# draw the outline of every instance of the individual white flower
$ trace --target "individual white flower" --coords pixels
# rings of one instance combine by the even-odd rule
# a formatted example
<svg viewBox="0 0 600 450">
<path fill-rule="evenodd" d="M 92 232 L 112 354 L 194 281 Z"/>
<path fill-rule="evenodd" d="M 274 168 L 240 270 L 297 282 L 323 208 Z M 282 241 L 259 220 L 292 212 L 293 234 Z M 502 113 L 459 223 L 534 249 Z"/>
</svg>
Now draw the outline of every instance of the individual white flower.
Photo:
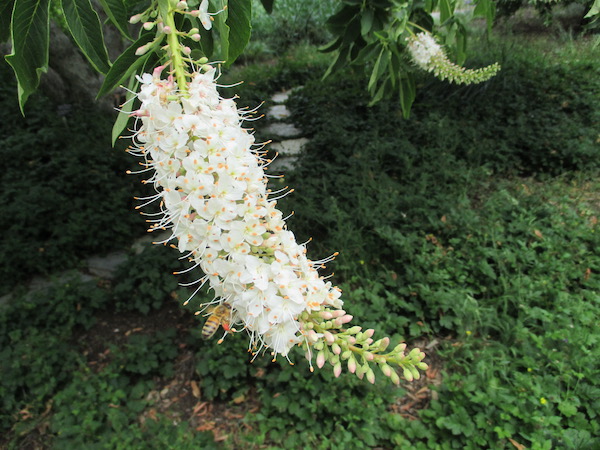
<svg viewBox="0 0 600 450">
<path fill-rule="evenodd" d="M 210 30 L 212 27 L 212 23 L 210 15 L 208 12 L 208 8 L 209 4 L 208 0 L 202 0 L 202 1 L 199 7 L 200 14 L 199 17 L 201 22 L 203 26 L 206 30 Z"/>
</svg>

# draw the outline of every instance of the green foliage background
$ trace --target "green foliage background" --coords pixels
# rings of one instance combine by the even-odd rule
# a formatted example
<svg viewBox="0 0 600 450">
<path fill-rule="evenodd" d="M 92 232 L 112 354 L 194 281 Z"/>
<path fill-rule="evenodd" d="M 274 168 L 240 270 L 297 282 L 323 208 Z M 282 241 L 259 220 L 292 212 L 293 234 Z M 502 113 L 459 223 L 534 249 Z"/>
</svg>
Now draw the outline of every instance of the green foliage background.
<svg viewBox="0 0 600 450">
<path fill-rule="evenodd" d="M 311 139 L 296 168 L 283 180 L 297 191 L 279 203 L 284 210 L 296 212 L 289 225 L 301 240 L 314 237 L 308 249 L 313 259 L 339 249 L 341 253 L 331 267 L 342 286 L 347 309 L 361 325 L 409 342 L 436 342 L 429 351 L 443 369 L 436 397 L 410 421 L 393 409 L 405 393 L 382 380 L 371 386 L 345 374 L 336 380 L 328 369 L 311 374 L 301 355 L 293 355 L 295 366 L 263 356 L 249 363 L 244 336 L 228 337 L 222 345 L 201 341 L 199 325 L 188 311 L 182 312 L 175 327 L 166 319 L 175 302 L 188 297 L 169 273 L 180 268 L 175 250 L 158 246 L 129 257 L 111 284 L 60 279 L 49 288 L 31 293 L 22 288 L 30 276 L 78 267 L 85 256 L 125 246 L 143 233 L 143 221 L 131 210 L 133 194 L 143 195 L 140 183 L 122 173 L 136 162 L 109 146 L 110 118 L 74 104 L 66 114 L 40 95 L 31 101 L 26 119 L 20 117 L 8 66 L 1 66 L 0 140 L 5 171 L 0 179 L 7 239 L 2 240 L 2 278 L 4 290 L 20 285 L 0 308 L 0 444 L 12 449 L 36 443 L 51 448 L 358 448 L 515 448 L 509 439 L 533 449 L 598 447 L 599 352 L 597 322 L 600 311 L 599 202 L 598 81 L 599 53 L 587 40 L 537 40 L 524 45 L 506 35 L 480 47 L 469 65 L 499 60 L 504 69 L 492 82 L 472 88 L 446 86 L 426 76 L 417 79 L 420 93 L 410 119 L 404 120 L 398 103 L 386 100 L 369 109 L 365 88 L 368 80 L 351 70 L 325 82 L 319 81 L 329 61 L 306 44 L 284 54 L 275 63 L 263 60 L 228 72 L 229 81 L 253 81 L 226 91 L 253 106 L 276 90 L 303 85 L 288 102 L 295 121 Z M 195 431 L 185 419 L 159 414 L 154 421 L 140 419 L 158 404 L 149 394 L 178 377 L 175 368 L 186 350 L 194 355 L 188 378 L 199 382 L 203 400 L 230 409 L 247 402 L 259 406 L 225 442 L 216 443 L 210 433 Z M 90 366 L 86 350 L 105 324 L 161 319 L 153 327 L 104 344 L 110 355 L 100 366 Z M 256 122 L 258 136 L 265 134 L 262 123 Z"/>
</svg>

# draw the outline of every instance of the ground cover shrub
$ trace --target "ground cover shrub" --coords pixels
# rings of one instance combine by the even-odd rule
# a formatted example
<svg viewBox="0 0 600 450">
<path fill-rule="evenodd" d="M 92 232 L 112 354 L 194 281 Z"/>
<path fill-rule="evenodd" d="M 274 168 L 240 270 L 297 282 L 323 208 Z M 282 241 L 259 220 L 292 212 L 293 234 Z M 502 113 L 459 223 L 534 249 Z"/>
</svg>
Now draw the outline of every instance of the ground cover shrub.
<svg viewBox="0 0 600 450">
<path fill-rule="evenodd" d="M 73 371 L 81 361 L 81 357 L 71 339 L 73 333 L 82 329 L 89 329 L 95 322 L 95 314 L 110 301 L 106 291 L 74 280 L 67 282 L 57 282 L 46 289 L 20 295 L 16 293 L 9 303 L 0 309 L 0 358 L 3 362 L 0 367 L 2 406 L 0 410 L 0 428 L 5 429 L 18 418 L 19 411 L 26 411 L 21 414 L 25 419 L 36 416 L 46 408 L 46 403 L 70 378 Z"/>
<path fill-rule="evenodd" d="M 0 64 L 0 142 L 4 167 L 0 180 L 0 189 L 3 193 L 1 205 L 3 212 L 0 218 L 0 225 L 8 237 L 0 242 L 0 286 L 5 290 L 38 274 L 46 274 L 78 266 L 81 260 L 89 255 L 122 247 L 143 230 L 143 221 L 131 212 L 133 188 L 140 178 L 124 177 L 124 172 L 132 163 L 124 153 L 110 148 L 111 116 L 94 109 L 93 105 L 81 106 L 74 102 L 63 105 L 54 104 L 41 94 L 37 94 L 28 105 L 25 118 L 20 115 L 16 94 L 16 85 L 9 67 L 3 60 Z"/>
<path fill-rule="evenodd" d="M 486 90 L 460 93 L 452 88 L 448 100 L 434 99 L 442 88 L 426 90 L 424 108 L 418 103 L 409 122 L 401 122 L 399 107 L 388 102 L 368 109 L 358 79 L 346 76 L 328 84 L 313 83 L 291 100 L 296 119 L 312 137 L 301 163 L 284 181 L 295 187 L 296 194 L 280 201 L 289 210 L 299 211 L 291 225 L 301 238 L 316 237 L 311 250 L 320 256 L 342 248 L 335 268 L 337 279 L 345 279 L 345 300 L 357 319 L 368 326 L 370 320 L 386 333 L 395 332 L 409 339 L 427 334 L 442 339 L 440 354 L 446 358 L 446 374 L 437 400 L 413 422 L 393 414 L 386 414 L 386 430 L 376 445 L 394 445 L 403 448 L 512 448 L 511 440 L 532 448 L 593 448 L 597 443 L 597 373 L 599 356 L 592 318 L 600 311 L 597 278 L 590 275 L 598 271 L 597 184 L 585 181 L 597 177 L 597 146 L 592 124 L 599 110 L 588 75 L 597 62 L 587 61 L 541 68 L 534 58 L 530 67 L 521 59 L 522 68 L 506 76 L 507 91 L 494 92 L 489 106 L 479 102 L 489 94 Z M 525 110 L 545 119 L 537 127 L 525 117 Z M 566 115 L 558 101 L 576 102 L 576 107 Z M 553 126 L 551 147 L 546 140 L 546 127 Z M 587 176 L 574 174 L 570 169 L 586 169 Z M 555 148 L 568 149 L 557 156 L 550 151 Z M 497 174 L 512 175 L 500 180 Z M 521 178 L 534 173 L 538 178 Z M 519 114 L 513 111 L 517 99 Z"/>
<path fill-rule="evenodd" d="M 178 297 L 179 286 L 177 281 L 182 282 L 186 279 L 174 277 L 173 272 L 186 269 L 186 264 L 173 257 L 174 250 L 170 247 L 159 245 L 146 245 L 140 254 L 130 254 L 127 260 L 118 268 L 112 292 L 115 301 L 115 305 L 118 311 L 136 311 L 146 315 L 152 310 L 157 310 L 164 306 L 165 302 L 169 302 Z M 187 295 L 182 292 L 183 296 Z"/>
</svg>

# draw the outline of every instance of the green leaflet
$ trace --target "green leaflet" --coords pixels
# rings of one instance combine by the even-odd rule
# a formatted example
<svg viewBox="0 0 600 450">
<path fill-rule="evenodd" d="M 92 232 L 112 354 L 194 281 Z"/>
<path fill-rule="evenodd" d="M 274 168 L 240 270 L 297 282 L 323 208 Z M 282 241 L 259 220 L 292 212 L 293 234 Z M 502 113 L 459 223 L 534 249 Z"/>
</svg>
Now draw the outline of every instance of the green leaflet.
<svg viewBox="0 0 600 450">
<path fill-rule="evenodd" d="M 48 67 L 49 33 L 49 0 L 17 0 L 14 7 L 11 26 L 11 35 L 13 47 L 11 54 L 4 57 L 14 70 L 18 83 L 18 95 L 21 112 L 24 113 L 24 106 L 28 97 L 38 88 L 41 73 L 46 72 Z"/>
<path fill-rule="evenodd" d="M 141 35 L 140 38 L 129 47 L 117 58 L 108 72 L 102 85 L 97 95 L 97 98 L 107 94 L 117 87 L 127 78 L 132 74 L 136 72 L 138 68 L 147 60 L 153 51 L 148 51 L 145 55 L 138 57 L 135 53 L 139 47 L 152 41 L 154 37 L 154 33 L 148 32 Z"/>
<path fill-rule="evenodd" d="M 108 16 L 113 24 L 118 28 L 122 35 L 128 39 L 132 40 L 131 36 L 128 29 L 128 21 L 129 19 L 127 10 L 122 0 L 99 0 L 105 12 Z"/>
<path fill-rule="evenodd" d="M 228 15 L 226 23 L 230 28 L 229 37 L 229 49 L 227 57 L 227 65 L 231 64 L 243 51 L 249 41 L 251 32 L 251 0 L 228 0 Z"/>
<path fill-rule="evenodd" d="M 10 26 L 12 13 L 15 1 L 13 0 L 8 0 L 0 4 L 0 43 L 7 41 L 10 36 Z"/>
<path fill-rule="evenodd" d="M 134 105 L 134 98 L 136 94 L 139 83 L 133 73 L 130 77 L 128 84 L 128 89 L 125 102 L 121 108 L 112 129 L 112 145 L 114 146 L 116 141 L 119 137 L 129 121 L 131 112 Z"/>
<path fill-rule="evenodd" d="M 227 4 L 227 0 L 210 0 L 209 5 L 209 11 L 212 13 L 220 12 L 213 16 L 214 20 L 212 30 L 214 36 L 215 52 L 212 57 L 229 64 L 228 56 L 229 52 L 229 38 L 230 28 L 227 24 L 228 14 L 228 9 L 223 10 Z"/>
<path fill-rule="evenodd" d="M 100 21 L 96 12 L 93 8 L 89 0 L 61 0 L 61 4 L 69 30 L 75 41 L 85 56 L 96 70 L 104 74 L 108 72 L 110 68 L 110 63 L 104 41 Z"/>
</svg>

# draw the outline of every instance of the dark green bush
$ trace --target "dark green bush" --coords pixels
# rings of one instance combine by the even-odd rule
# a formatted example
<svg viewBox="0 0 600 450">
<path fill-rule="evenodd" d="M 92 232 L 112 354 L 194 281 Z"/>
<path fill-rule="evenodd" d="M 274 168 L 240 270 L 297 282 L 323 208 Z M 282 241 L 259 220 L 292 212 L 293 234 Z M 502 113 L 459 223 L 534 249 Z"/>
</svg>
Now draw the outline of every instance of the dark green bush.
<svg viewBox="0 0 600 450">
<path fill-rule="evenodd" d="M 90 255 L 119 248 L 131 242 L 132 236 L 142 231 L 142 220 L 131 212 L 133 195 L 140 194 L 136 177 L 124 177 L 124 171 L 134 163 L 122 150 L 112 149 L 110 145 L 111 116 L 96 110 L 88 105 L 85 109 L 75 103 L 66 106 L 53 104 L 39 93 L 29 100 L 25 118 L 19 114 L 15 83 L 9 67 L 3 60 L 0 64 L 0 146 L 2 150 L 3 171 L 0 177 L 0 189 L 2 193 L 0 226 L 8 238 L 0 242 L 0 286 L 4 291 L 36 274 L 45 274 L 79 266 L 82 259 Z"/>
</svg>

